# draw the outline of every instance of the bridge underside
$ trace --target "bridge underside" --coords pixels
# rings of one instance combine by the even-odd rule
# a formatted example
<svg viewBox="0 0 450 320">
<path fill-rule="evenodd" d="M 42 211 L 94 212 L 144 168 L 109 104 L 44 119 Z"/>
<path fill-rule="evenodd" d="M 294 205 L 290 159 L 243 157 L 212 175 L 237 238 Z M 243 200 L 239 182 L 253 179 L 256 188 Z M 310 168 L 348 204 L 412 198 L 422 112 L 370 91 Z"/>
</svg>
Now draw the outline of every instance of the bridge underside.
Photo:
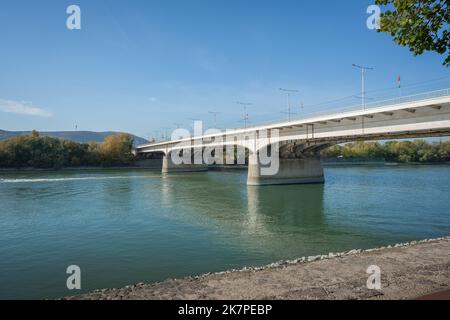
<svg viewBox="0 0 450 320">
<path fill-rule="evenodd" d="M 331 146 L 342 143 L 358 141 L 367 141 L 409 138 L 419 138 L 443 136 L 450 136 L 450 130 L 441 130 L 432 132 L 428 131 L 416 132 L 408 132 L 377 135 L 368 135 L 356 137 L 336 137 L 336 139 L 316 139 L 311 141 L 295 140 L 291 140 L 280 142 L 278 148 L 276 157 L 278 161 L 276 173 L 264 174 L 264 170 L 270 166 L 260 161 L 259 153 L 253 153 L 247 150 L 246 159 L 245 163 L 248 167 L 248 173 L 247 184 L 251 186 L 277 185 L 300 184 L 312 184 L 325 182 L 324 173 L 320 156 L 321 151 Z M 202 163 L 197 165 L 195 160 L 196 154 L 192 148 L 191 164 L 175 164 L 172 158 L 172 152 L 181 152 L 179 151 L 157 151 L 162 154 L 162 173 L 204 172 L 208 171 L 209 165 Z M 227 164 L 227 166 L 232 166 L 232 164 Z"/>
<path fill-rule="evenodd" d="M 274 171 L 269 174 L 265 173 L 273 163 L 267 164 L 261 162 L 259 153 L 254 153 L 247 151 L 245 158 L 245 163 L 248 167 L 248 177 L 247 184 L 252 186 L 271 185 L 298 184 L 324 183 L 324 174 L 320 157 L 320 151 L 336 143 L 311 143 L 285 142 L 280 144 L 279 148 L 274 155 L 276 160 L 276 167 Z M 184 163 L 178 164 L 173 161 L 172 154 L 174 152 L 180 153 L 182 151 L 171 151 L 163 153 L 162 164 L 162 173 L 166 174 L 173 173 L 200 172 L 208 171 L 209 167 L 207 164 L 196 164 L 194 151 L 192 148 L 189 164 Z M 235 165 L 238 159 L 234 159 Z"/>
<path fill-rule="evenodd" d="M 450 96 L 447 89 L 444 96 L 428 96 L 422 100 L 402 102 L 398 104 L 376 107 L 367 110 L 343 111 L 324 116 L 320 116 L 247 129 L 240 129 L 203 136 L 193 136 L 188 138 L 138 146 L 136 153 L 152 153 L 159 152 L 164 154 L 162 170 L 166 173 L 204 171 L 209 167 L 202 161 L 188 162 L 193 164 L 177 164 L 172 161 L 171 154 L 178 151 L 181 143 L 188 148 L 195 148 L 198 142 L 207 149 L 216 147 L 221 148 L 232 146 L 246 148 L 247 152 L 245 158 L 248 165 L 248 185 L 257 185 L 320 183 L 324 182 L 323 168 L 320 160 L 320 151 L 332 145 L 349 142 L 433 137 L 450 135 Z M 276 160 L 276 171 L 271 170 L 274 164 L 266 161 L 270 152 L 272 160 Z M 260 156 L 266 152 L 266 157 Z"/>
<path fill-rule="evenodd" d="M 324 173 L 320 157 L 320 151 L 332 145 L 329 143 L 313 143 L 285 142 L 279 146 L 278 155 L 277 154 L 278 161 L 276 173 L 264 174 L 263 170 L 269 166 L 261 163 L 256 154 L 250 155 L 248 171 L 248 177 L 247 184 L 252 186 L 271 185 L 303 184 L 324 183 Z"/>
<path fill-rule="evenodd" d="M 162 162 L 162 173 L 166 174 L 169 173 L 192 172 L 203 172 L 208 171 L 208 165 L 204 164 L 193 164 L 195 163 L 194 158 L 194 154 L 191 158 L 190 164 L 184 164 L 186 163 L 178 164 L 174 163 L 174 162 L 171 156 L 171 153 L 168 153 L 164 155 Z"/>
</svg>

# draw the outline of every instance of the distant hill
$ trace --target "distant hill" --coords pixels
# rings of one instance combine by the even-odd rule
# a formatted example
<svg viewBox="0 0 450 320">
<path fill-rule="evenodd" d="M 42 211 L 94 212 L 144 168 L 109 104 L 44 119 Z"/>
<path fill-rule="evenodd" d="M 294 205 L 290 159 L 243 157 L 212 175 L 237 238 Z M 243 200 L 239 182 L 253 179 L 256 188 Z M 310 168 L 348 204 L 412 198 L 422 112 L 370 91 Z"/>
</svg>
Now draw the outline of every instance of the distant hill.
<svg viewBox="0 0 450 320">
<path fill-rule="evenodd" d="M 117 132 L 102 132 L 80 131 L 60 131 L 58 132 L 38 132 L 42 136 L 46 136 L 68 140 L 69 140 L 81 143 L 98 142 L 104 142 L 105 137 L 119 133 Z M 0 141 L 8 139 L 16 136 L 23 135 L 27 135 L 31 134 L 31 131 L 8 131 L 0 130 Z M 143 138 L 134 135 L 130 135 L 134 138 L 134 144 L 137 145 L 148 143 L 148 141 Z"/>
</svg>

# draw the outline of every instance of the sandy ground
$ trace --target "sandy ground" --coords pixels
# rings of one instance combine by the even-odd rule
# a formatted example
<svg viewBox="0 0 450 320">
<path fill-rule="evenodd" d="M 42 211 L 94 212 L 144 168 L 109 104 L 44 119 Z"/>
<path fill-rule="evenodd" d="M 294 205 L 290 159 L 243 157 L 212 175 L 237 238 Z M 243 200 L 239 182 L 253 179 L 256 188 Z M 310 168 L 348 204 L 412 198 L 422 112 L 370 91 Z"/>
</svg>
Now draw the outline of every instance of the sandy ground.
<svg viewBox="0 0 450 320">
<path fill-rule="evenodd" d="M 106 289 L 65 299 L 173 299 L 180 300 L 191 299 L 195 300 L 232 299 L 359 299 L 412 299 L 450 288 L 450 238 L 435 239 L 364 251 L 358 250 L 324 256 L 308 257 L 293 261 L 277 263 L 266 267 L 204 275 L 199 277 L 165 281 L 161 283 L 149 284 L 138 284 L 119 289 Z M 369 290 L 366 284 L 369 276 L 366 272 L 370 265 L 378 265 L 381 269 L 381 290 Z"/>
</svg>

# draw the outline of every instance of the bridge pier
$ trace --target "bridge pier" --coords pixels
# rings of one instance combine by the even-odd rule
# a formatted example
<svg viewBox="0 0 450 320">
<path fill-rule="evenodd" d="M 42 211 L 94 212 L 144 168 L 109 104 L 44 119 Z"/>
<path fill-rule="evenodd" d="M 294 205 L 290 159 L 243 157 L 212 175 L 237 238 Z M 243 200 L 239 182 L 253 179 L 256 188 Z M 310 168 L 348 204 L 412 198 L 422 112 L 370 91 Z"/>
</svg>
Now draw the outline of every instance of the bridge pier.
<svg viewBox="0 0 450 320">
<path fill-rule="evenodd" d="M 173 163 L 172 158 L 170 153 L 164 155 L 162 162 L 162 173 L 169 173 L 190 172 L 203 172 L 208 171 L 208 166 L 203 164 L 199 165 L 195 164 L 177 164 Z"/>
<path fill-rule="evenodd" d="M 279 169 L 277 173 L 273 175 L 263 175 L 261 171 L 263 167 L 258 161 L 249 161 L 247 185 L 252 186 L 277 185 L 302 184 L 324 183 L 325 182 L 323 169 L 321 161 L 319 157 L 312 157 L 308 158 L 297 158 L 287 159 L 279 158 Z"/>
</svg>

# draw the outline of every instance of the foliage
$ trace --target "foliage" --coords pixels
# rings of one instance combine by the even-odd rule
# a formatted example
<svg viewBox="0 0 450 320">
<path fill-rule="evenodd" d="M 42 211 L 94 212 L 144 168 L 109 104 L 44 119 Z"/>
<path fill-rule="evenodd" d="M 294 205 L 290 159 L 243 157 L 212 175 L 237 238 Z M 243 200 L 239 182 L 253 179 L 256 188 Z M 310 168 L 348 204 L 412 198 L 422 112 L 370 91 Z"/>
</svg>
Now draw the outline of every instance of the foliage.
<svg viewBox="0 0 450 320">
<path fill-rule="evenodd" d="M 69 167 L 92 166 L 122 166 L 131 164 L 133 160 L 132 150 L 133 140 L 131 136 L 126 134 L 120 134 L 107 137 L 102 144 L 93 143 L 91 144 L 83 144 L 71 141 L 48 137 L 41 137 L 37 131 L 33 131 L 30 135 L 24 136 L 18 136 L 4 141 L 0 141 L 0 167 L 13 168 L 21 168 L 25 167 L 40 168 L 54 168 Z"/>
<path fill-rule="evenodd" d="M 389 7 L 381 16 L 380 27 L 379 31 L 388 33 L 393 37 L 395 42 L 402 46 L 408 46 L 415 55 L 420 55 L 427 51 L 434 51 L 440 54 L 447 54 L 443 65 L 450 66 L 450 33 L 449 29 L 450 19 L 450 0 L 376 0 L 376 4 Z"/>
<path fill-rule="evenodd" d="M 390 162 L 409 163 L 427 163 L 450 162 L 450 141 L 439 143 L 428 143 L 423 140 L 417 140 L 415 141 L 392 141 L 382 144 L 375 142 L 359 142 L 333 146 L 323 151 L 322 156 L 326 158 L 343 158 L 347 160 L 352 160 L 356 159 L 365 160 L 385 160 Z"/>
<path fill-rule="evenodd" d="M 99 148 L 102 165 L 106 166 L 119 165 L 128 165 L 133 161 L 133 156 L 131 152 L 133 144 L 133 140 L 130 135 L 121 133 L 117 135 L 111 136 L 106 137 L 104 143 L 100 145 L 100 148 Z"/>
</svg>

